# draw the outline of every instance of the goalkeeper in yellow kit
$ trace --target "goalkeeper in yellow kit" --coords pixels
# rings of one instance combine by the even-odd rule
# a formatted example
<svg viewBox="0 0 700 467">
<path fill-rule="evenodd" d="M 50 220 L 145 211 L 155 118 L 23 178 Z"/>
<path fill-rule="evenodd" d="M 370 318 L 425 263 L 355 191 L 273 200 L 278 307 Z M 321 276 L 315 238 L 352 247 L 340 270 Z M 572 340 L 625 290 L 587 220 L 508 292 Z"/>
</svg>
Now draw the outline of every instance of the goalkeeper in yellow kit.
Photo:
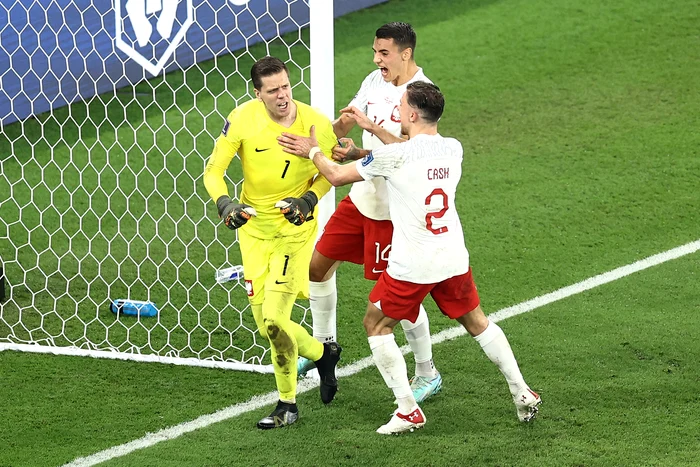
<svg viewBox="0 0 700 467">
<path fill-rule="evenodd" d="M 219 216 L 227 227 L 238 231 L 247 292 L 258 330 L 270 343 L 272 360 L 279 397 L 278 405 L 271 414 L 258 422 L 257 426 L 262 429 L 281 427 L 294 423 L 298 417 L 296 402 L 297 374 L 297 358 L 299 354 L 315 362 L 321 378 L 321 398 L 324 403 L 331 403 L 337 390 L 335 370 L 342 349 L 335 342 L 321 343 L 315 339 L 300 325 L 290 319 L 296 296 L 308 297 L 308 270 L 317 232 L 317 224 L 312 215 L 319 199 L 329 191 L 331 185 L 318 171 L 311 161 L 293 157 L 283 151 L 276 139 L 284 132 L 308 136 L 313 125 L 323 154 L 331 154 L 336 139 L 330 120 L 318 111 L 303 103 L 293 100 L 288 70 L 282 61 L 273 57 L 265 57 L 254 64 L 250 72 L 256 98 L 240 105 L 229 114 L 204 172 L 204 183 L 209 194 L 216 203 Z M 244 180 L 239 202 L 230 199 L 224 179 L 225 172 L 237 152 L 241 160 Z"/>
</svg>

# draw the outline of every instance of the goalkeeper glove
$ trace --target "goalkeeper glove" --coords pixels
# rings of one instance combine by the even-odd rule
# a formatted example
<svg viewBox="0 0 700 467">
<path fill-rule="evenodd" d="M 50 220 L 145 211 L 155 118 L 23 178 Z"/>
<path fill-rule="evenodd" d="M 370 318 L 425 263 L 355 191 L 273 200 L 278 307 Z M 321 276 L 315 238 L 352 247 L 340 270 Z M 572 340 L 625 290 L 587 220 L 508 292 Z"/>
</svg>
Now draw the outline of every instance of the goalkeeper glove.
<svg viewBox="0 0 700 467">
<path fill-rule="evenodd" d="M 246 204 L 239 204 L 232 202 L 229 196 L 223 195 L 217 199 L 217 207 L 219 216 L 227 227 L 232 230 L 234 230 L 244 225 L 252 216 L 256 216 L 257 214 L 254 208 Z"/>
<path fill-rule="evenodd" d="M 299 198 L 286 198 L 276 203 L 274 206 L 280 208 L 281 212 L 290 223 L 299 226 L 305 222 L 313 219 L 313 210 L 318 202 L 317 196 L 313 191 L 309 191 Z"/>
</svg>

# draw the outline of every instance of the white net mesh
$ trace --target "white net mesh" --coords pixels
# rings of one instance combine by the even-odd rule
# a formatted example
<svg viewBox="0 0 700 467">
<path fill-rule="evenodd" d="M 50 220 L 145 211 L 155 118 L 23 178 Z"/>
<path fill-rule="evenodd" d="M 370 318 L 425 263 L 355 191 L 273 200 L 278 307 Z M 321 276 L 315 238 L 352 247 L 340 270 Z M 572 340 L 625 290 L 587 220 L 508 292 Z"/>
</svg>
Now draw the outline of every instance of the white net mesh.
<svg viewBox="0 0 700 467">
<path fill-rule="evenodd" d="M 257 335 L 241 281 L 216 284 L 215 270 L 241 263 L 234 233 L 219 224 L 216 211 L 201 182 L 202 171 L 227 113 L 253 94 L 248 71 L 255 60 L 270 53 L 288 62 L 296 99 L 308 100 L 308 1 L 226 2 L 222 0 L 135 0 L 108 2 L 21 1 L 0 5 L 0 159 L 0 259 L 4 265 L 6 301 L 0 307 L 0 343 L 28 344 L 256 364 L 264 362 L 268 345 Z M 154 301 L 160 311 L 156 317 L 133 317 L 111 313 L 109 303 L 120 298 Z M 236 159 L 228 173 L 231 195 L 236 197 L 241 186 L 240 166 Z M 294 319 L 304 320 L 307 310 L 297 306 Z"/>
</svg>

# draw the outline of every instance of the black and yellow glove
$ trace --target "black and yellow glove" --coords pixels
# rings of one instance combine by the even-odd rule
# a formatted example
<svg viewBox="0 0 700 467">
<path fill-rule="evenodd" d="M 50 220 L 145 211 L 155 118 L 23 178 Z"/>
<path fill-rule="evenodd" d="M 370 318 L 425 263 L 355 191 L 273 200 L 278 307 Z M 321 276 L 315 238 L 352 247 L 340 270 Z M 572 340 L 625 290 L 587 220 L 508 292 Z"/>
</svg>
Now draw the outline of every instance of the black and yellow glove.
<svg viewBox="0 0 700 467">
<path fill-rule="evenodd" d="M 217 199 L 217 207 L 219 216 L 227 227 L 232 230 L 238 229 L 246 223 L 252 216 L 256 216 L 257 214 L 254 208 L 246 204 L 232 202 L 229 196 L 223 195 Z"/>
<path fill-rule="evenodd" d="M 297 226 L 301 225 L 305 222 L 313 219 L 313 210 L 318 202 L 318 197 L 314 192 L 309 191 L 299 198 L 286 198 L 276 203 L 275 207 L 279 207 L 281 212 L 289 222 Z"/>
</svg>

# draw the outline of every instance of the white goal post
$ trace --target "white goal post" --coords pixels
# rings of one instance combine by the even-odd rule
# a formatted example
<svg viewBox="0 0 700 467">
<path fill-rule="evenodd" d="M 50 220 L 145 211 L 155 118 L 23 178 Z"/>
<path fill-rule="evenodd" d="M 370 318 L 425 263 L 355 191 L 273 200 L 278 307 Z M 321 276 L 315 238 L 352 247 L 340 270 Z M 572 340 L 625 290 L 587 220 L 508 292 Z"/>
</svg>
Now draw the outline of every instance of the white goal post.
<svg viewBox="0 0 700 467">
<path fill-rule="evenodd" d="M 106 2 L 58 2 L 54 0 L 20 0 L 0 5 L 0 280 L 4 299 L 0 304 L 0 349 L 269 372 L 269 346 L 257 333 L 241 279 L 218 283 L 215 271 L 241 264 L 235 234 L 221 225 L 200 179 L 227 112 L 254 95 L 248 72 L 253 62 L 269 53 L 288 63 L 296 99 L 309 102 L 334 118 L 333 42 L 334 1 L 326 0 L 118 0 Z M 159 312 L 154 316 L 116 314 L 109 308 L 113 300 L 125 298 L 154 302 Z M 237 197 L 242 184 L 239 160 L 228 171 L 230 195 Z M 319 232 L 335 206 L 333 192 L 319 203 Z M 297 302 L 292 318 L 310 325 L 309 310 Z"/>
</svg>

